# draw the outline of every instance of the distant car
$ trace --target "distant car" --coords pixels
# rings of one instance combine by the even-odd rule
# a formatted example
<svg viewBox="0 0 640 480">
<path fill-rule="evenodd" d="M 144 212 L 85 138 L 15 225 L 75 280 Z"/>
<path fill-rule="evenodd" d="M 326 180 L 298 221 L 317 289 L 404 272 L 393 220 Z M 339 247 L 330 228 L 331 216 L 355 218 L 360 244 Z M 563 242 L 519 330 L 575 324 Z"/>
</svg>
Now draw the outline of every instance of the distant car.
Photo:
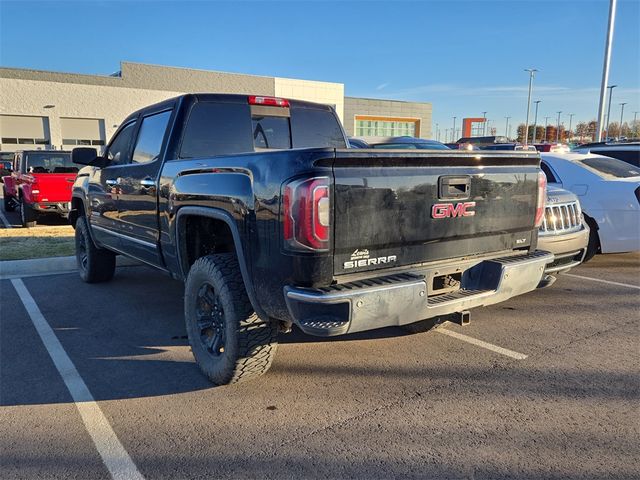
<svg viewBox="0 0 640 480">
<path fill-rule="evenodd" d="M 394 149 L 448 150 L 449 148 L 444 144 L 438 141 L 406 136 L 398 137 L 355 137 L 349 138 L 349 144 L 354 148 Z"/>
<path fill-rule="evenodd" d="M 555 153 L 541 153 L 541 167 L 547 177 L 548 184 L 569 190 L 579 197 L 585 221 L 590 229 L 589 241 L 585 261 L 591 258 L 597 253 L 613 253 L 640 250 L 640 169 L 620 160 L 599 155 L 570 153 L 565 154 Z"/>
<path fill-rule="evenodd" d="M 11 174 L 12 169 L 14 154 L 13 152 L 0 152 L 0 182 L 3 182 L 2 176 L 3 177 Z"/>
<path fill-rule="evenodd" d="M 539 144 L 534 144 L 534 146 L 539 152 L 562 153 L 567 153 L 570 151 L 570 147 L 568 145 L 560 143 L 543 143 Z"/>
<path fill-rule="evenodd" d="M 544 220 L 539 230 L 538 249 L 554 253 L 554 261 L 545 267 L 545 274 L 548 276 L 542 279 L 547 284 L 542 286 L 547 286 L 554 282 L 554 278 L 547 278 L 554 274 L 563 273 L 580 264 L 586 258 L 590 230 L 583 219 L 580 204 L 577 196 L 570 191 L 549 185 L 547 189 L 547 196 Z"/>
<path fill-rule="evenodd" d="M 357 138 L 349 137 L 348 139 L 348 143 L 350 148 L 371 148 L 371 147 L 368 143 L 363 140 Z"/>
<path fill-rule="evenodd" d="M 32 150 L 34 151 L 16 151 L 14 163 L 15 167 L 11 174 L 3 177 L 3 184 L 4 207 L 5 211 L 12 211 L 17 207 L 20 212 L 21 223 L 25 227 L 34 227 L 40 214 L 58 214 L 66 217 L 69 211 L 73 183 L 77 175 L 78 167 L 71 162 L 71 152 L 65 151 Z"/>
<path fill-rule="evenodd" d="M 502 150 L 523 151 L 536 151 L 536 148 L 532 145 L 525 145 L 513 143 L 509 143 L 505 144 L 497 144 L 481 146 L 478 148 L 481 150 Z"/>
<path fill-rule="evenodd" d="M 603 155 L 621 160 L 637 167 L 640 167 L 640 142 L 620 143 L 613 143 L 599 142 L 580 145 L 573 149 L 572 152 L 585 154 L 590 153 Z"/>
<path fill-rule="evenodd" d="M 511 143 L 507 136 L 497 136 L 492 136 L 465 137 L 459 139 L 454 143 L 459 144 L 468 144 L 476 146 L 486 146 L 496 144 L 500 144 Z"/>
</svg>

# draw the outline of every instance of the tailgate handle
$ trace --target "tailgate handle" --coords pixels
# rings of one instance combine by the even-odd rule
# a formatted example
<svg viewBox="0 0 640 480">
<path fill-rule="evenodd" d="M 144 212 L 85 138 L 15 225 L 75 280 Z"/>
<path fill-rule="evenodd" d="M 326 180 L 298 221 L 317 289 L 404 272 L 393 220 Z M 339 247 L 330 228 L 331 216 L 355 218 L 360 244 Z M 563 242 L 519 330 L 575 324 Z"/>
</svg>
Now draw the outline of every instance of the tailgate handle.
<svg viewBox="0 0 640 480">
<path fill-rule="evenodd" d="M 438 191 L 439 199 L 464 199 L 470 196 L 471 176 L 440 176 L 438 184 Z"/>
</svg>

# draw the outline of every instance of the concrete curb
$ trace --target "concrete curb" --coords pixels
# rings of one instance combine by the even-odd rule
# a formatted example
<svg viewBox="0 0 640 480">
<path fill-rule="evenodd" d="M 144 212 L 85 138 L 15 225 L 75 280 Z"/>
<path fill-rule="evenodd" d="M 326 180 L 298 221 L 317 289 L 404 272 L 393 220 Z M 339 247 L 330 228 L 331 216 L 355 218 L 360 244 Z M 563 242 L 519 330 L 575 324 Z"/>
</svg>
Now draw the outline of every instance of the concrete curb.
<svg viewBox="0 0 640 480">
<path fill-rule="evenodd" d="M 77 271 L 76 256 L 68 256 L 64 257 L 52 257 L 22 260 L 0 261 L 0 279 L 14 278 L 25 276 L 32 276 L 56 274 L 73 272 Z M 125 257 L 117 256 L 117 266 L 138 266 L 143 264 L 136 261 Z"/>
</svg>

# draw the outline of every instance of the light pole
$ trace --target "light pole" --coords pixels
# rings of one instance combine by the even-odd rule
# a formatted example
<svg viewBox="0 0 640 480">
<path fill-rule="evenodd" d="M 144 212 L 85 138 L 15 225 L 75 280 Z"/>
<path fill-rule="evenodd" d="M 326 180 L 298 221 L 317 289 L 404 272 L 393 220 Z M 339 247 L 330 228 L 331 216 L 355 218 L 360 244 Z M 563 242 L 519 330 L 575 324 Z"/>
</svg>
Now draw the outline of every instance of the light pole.
<svg viewBox="0 0 640 480">
<path fill-rule="evenodd" d="M 524 145 L 526 146 L 528 143 L 528 127 L 530 108 L 532 88 L 533 79 L 535 74 L 538 70 L 536 69 L 524 69 L 530 73 L 528 93 L 526 118 L 524 136 Z"/>
<path fill-rule="evenodd" d="M 544 143 L 548 142 L 547 141 L 547 135 L 548 119 L 552 117 L 546 116 L 545 119 L 545 128 L 544 139 Z"/>
<path fill-rule="evenodd" d="M 508 136 L 509 124 L 510 116 L 506 116 L 505 119 L 506 119 L 505 132 L 505 136 L 509 137 Z"/>
<path fill-rule="evenodd" d="M 606 131 L 605 142 L 609 134 L 610 114 L 612 97 L 612 93 L 613 89 L 617 87 L 617 85 L 612 85 L 607 87 L 609 90 L 609 99 L 607 111 Z M 616 0 L 611 0 L 614 1 Z"/>
<path fill-rule="evenodd" d="M 559 143 L 560 125 L 560 116 L 562 112 L 563 111 L 558 111 L 557 114 L 558 114 L 557 121 L 557 126 L 556 139 L 556 143 Z"/>
<path fill-rule="evenodd" d="M 483 111 L 485 112 L 482 112 L 484 121 L 483 122 L 483 136 L 486 136 L 487 128 L 486 121 L 487 123 L 486 116 L 487 111 Z"/>
<path fill-rule="evenodd" d="M 454 138 L 456 130 L 456 116 L 453 116 L 453 121 L 452 138 L 452 143 L 455 142 L 455 138 Z"/>
<path fill-rule="evenodd" d="M 440 124 L 436 123 L 436 128 L 435 126 L 436 132 L 436 140 L 438 141 L 440 140 L 439 129 L 439 125 Z"/>
<path fill-rule="evenodd" d="M 540 100 L 534 102 L 536 106 L 535 109 L 534 121 L 533 126 L 533 132 L 532 143 L 534 143 L 535 145 L 536 137 L 536 127 L 537 121 L 538 107 L 541 102 Z"/>
<path fill-rule="evenodd" d="M 634 127 L 633 133 L 634 131 L 634 136 L 638 136 L 637 131 L 638 133 L 637 115 L 640 112 L 636 111 L 634 111 L 634 119 L 633 123 Z"/>
<path fill-rule="evenodd" d="M 569 137 L 571 137 L 572 133 L 572 119 L 574 115 L 576 114 L 573 113 L 569 114 L 570 119 L 569 126 Z"/>
<path fill-rule="evenodd" d="M 609 80 L 609 71 L 614 30 L 617 0 L 610 0 L 610 2 L 607 35 L 606 39 L 604 60 L 599 102 L 597 126 L 596 141 L 600 142 L 602 138 L 603 123 L 604 117 L 605 95 L 606 90 L 605 89 Z"/>
<path fill-rule="evenodd" d="M 619 133 L 618 138 L 622 137 L 622 132 L 623 118 L 624 106 L 628 103 L 626 102 L 622 103 L 620 103 L 621 109 L 620 120 L 619 129 Z"/>
</svg>

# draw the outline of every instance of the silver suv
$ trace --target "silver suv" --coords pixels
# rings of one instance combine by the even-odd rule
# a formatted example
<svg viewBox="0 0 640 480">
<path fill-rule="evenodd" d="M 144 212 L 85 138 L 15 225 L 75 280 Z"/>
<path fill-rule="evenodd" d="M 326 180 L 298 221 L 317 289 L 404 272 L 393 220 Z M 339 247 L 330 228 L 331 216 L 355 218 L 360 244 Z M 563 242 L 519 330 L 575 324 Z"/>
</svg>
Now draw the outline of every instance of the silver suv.
<svg viewBox="0 0 640 480">
<path fill-rule="evenodd" d="M 589 239 L 589 228 L 583 219 L 580 204 L 575 194 L 566 190 L 548 185 L 547 194 L 547 201 L 544 219 L 543 223 L 539 230 L 538 249 L 552 252 L 555 257 L 554 261 L 546 266 L 545 272 L 546 276 L 542 281 L 550 285 L 555 279 L 551 275 L 565 272 L 572 268 L 577 266 L 584 261 Z"/>
</svg>

